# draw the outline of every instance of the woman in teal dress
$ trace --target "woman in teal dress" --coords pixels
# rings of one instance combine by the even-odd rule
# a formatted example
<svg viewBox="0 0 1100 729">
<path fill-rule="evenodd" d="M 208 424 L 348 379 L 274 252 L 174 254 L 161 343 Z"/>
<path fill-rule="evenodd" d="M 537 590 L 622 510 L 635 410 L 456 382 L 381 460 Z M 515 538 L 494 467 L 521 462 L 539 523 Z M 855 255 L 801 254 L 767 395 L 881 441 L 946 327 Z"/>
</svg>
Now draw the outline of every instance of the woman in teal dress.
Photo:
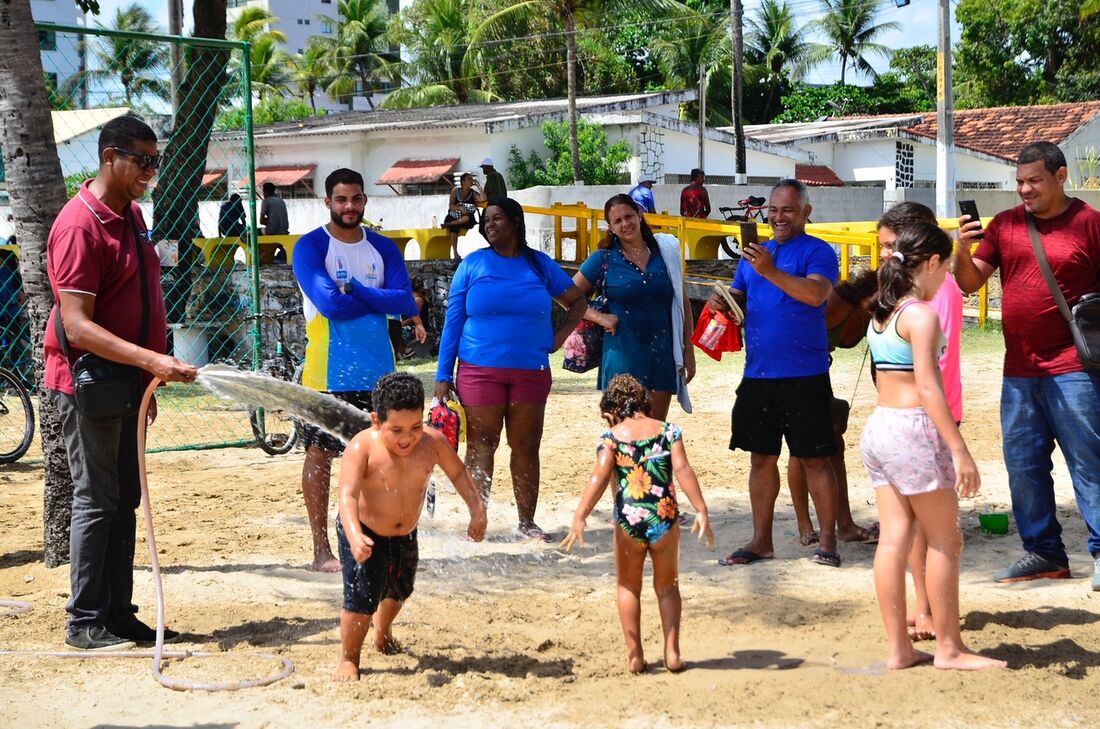
<svg viewBox="0 0 1100 729">
<path fill-rule="evenodd" d="M 598 387 L 604 391 L 613 377 L 619 374 L 630 374 L 645 386 L 649 393 L 653 418 L 666 418 L 672 394 L 677 394 L 685 411 L 691 412 L 685 384 L 694 376 L 695 364 L 690 339 L 693 323 L 690 303 L 685 296 L 679 242 L 670 235 L 655 236 L 629 196 L 616 194 L 603 207 L 610 234 L 600 242 L 600 248 L 585 261 L 574 278 L 575 285 L 586 295 L 599 287 L 607 298 L 608 312 L 600 312 L 589 307 L 584 318 L 605 327 L 602 359 L 599 370 Z"/>
</svg>

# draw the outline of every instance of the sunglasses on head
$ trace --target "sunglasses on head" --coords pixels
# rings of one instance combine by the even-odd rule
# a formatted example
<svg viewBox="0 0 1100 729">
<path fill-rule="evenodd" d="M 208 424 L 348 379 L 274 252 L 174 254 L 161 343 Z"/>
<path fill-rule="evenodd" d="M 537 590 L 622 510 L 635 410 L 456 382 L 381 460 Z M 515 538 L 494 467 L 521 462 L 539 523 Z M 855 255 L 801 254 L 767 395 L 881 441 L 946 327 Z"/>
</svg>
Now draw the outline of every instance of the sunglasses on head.
<svg viewBox="0 0 1100 729">
<path fill-rule="evenodd" d="M 136 152 L 123 148 L 115 146 L 108 147 L 117 152 L 134 158 L 138 166 L 143 170 L 158 170 L 161 163 L 161 155 L 149 155 Z"/>
</svg>

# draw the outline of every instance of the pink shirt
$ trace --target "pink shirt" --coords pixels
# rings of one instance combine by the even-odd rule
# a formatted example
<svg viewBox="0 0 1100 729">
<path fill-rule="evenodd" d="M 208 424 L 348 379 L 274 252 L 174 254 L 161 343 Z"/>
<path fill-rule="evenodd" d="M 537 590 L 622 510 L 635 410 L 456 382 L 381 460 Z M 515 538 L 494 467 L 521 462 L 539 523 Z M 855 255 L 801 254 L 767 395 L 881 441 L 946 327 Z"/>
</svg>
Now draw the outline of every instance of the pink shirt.
<svg viewBox="0 0 1100 729">
<path fill-rule="evenodd" d="M 963 296 L 961 290 L 952 274 L 948 272 L 943 283 L 934 297 L 928 304 L 937 314 L 946 339 L 946 347 L 939 361 L 947 403 L 956 422 L 961 422 L 963 416 L 960 353 L 960 340 L 962 325 Z"/>
<path fill-rule="evenodd" d="M 138 206 L 133 204 L 125 217 L 116 214 L 89 191 L 86 181 L 75 196 L 65 205 L 52 226 L 47 243 L 47 267 L 50 284 L 56 300 L 59 291 L 93 294 L 95 298 L 93 321 L 128 342 L 139 343 L 142 304 L 137 245 L 142 245 L 148 292 L 149 321 L 144 347 L 160 354 L 166 352 L 166 313 L 160 281 L 159 253 L 145 238 L 145 224 Z M 45 334 L 45 385 L 49 389 L 73 394 L 73 386 L 70 369 L 60 348 L 51 315 Z M 74 360 L 86 351 L 70 346 L 70 353 Z"/>
</svg>

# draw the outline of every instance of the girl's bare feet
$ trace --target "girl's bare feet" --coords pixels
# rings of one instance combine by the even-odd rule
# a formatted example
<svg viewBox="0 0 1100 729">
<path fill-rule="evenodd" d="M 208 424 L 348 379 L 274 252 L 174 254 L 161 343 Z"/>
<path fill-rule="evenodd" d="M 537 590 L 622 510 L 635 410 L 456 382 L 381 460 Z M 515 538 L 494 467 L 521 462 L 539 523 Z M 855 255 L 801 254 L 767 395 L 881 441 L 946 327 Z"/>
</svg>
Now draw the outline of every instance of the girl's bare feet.
<svg viewBox="0 0 1100 729">
<path fill-rule="evenodd" d="M 989 658 L 968 650 L 964 649 L 958 652 L 949 653 L 937 651 L 934 662 L 935 668 L 947 670 L 971 670 L 1002 669 L 1007 667 L 1006 661 Z"/>
<path fill-rule="evenodd" d="M 799 537 L 799 543 L 805 547 L 817 545 L 819 541 L 819 535 L 817 531 L 811 529 L 805 532 L 800 532 Z"/>
<path fill-rule="evenodd" d="M 394 655 L 402 652 L 400 644 L 392 637 L 392 634 L 386 635 L 376 632 L 374 639 L 374 646 L 377 651 L 385 655 Z"/>
<path fill-rule="evenodd" d="M 895 655 L 890 655 L 885 663 L 888 670 L 902 670 L 933 661 L 933 655 L 925 652 L 916 650 L 911 648 L 907 654 Z"/>
<path fill-rule="evenodd" d="M 916 617 L 907 619 L 908 633 L 911 640 L 918 641 L 934 640 L 936 636 L 931 614 L 921 614 Z"/>
<path fill-rule="evenodd" d="M 360 677 L 358 665 L 347 658 L 342 658 L 339 663 L 332 677 L 334 681 L 357 681 Z"/>
<path fill-rule="evenodd" d="M 628 656 L 628 671 L 632 674 L 638 674 L 646 672 L 648 668 L 648 666 L 641 654 L 634 656 Z"/>
<path fill-rule="evenodd" d="M 672 673 L 678 673 L 683 671 L 686 667 L 686 666 L 678 652 L 676 653 L 666 653 L 665 660 L 665 669 Z"/>
</svg>

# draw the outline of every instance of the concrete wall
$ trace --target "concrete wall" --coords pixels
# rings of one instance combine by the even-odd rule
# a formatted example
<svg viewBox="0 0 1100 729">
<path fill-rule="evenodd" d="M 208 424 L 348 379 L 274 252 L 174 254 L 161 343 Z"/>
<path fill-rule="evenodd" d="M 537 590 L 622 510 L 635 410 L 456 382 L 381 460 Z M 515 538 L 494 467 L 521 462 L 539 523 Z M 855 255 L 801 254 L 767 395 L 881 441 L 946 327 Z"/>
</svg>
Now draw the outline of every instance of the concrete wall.
<svg viewBox="0 0 1100 729">
<path fill-rule="evenodd" d="M 842 180 L 863 182 L 884 181 L 887 187 L 894 187 L 896 149 L 894 140 L 873 140 L 856 143 L 834 144 L 832 168 Z"/>
</svg>

